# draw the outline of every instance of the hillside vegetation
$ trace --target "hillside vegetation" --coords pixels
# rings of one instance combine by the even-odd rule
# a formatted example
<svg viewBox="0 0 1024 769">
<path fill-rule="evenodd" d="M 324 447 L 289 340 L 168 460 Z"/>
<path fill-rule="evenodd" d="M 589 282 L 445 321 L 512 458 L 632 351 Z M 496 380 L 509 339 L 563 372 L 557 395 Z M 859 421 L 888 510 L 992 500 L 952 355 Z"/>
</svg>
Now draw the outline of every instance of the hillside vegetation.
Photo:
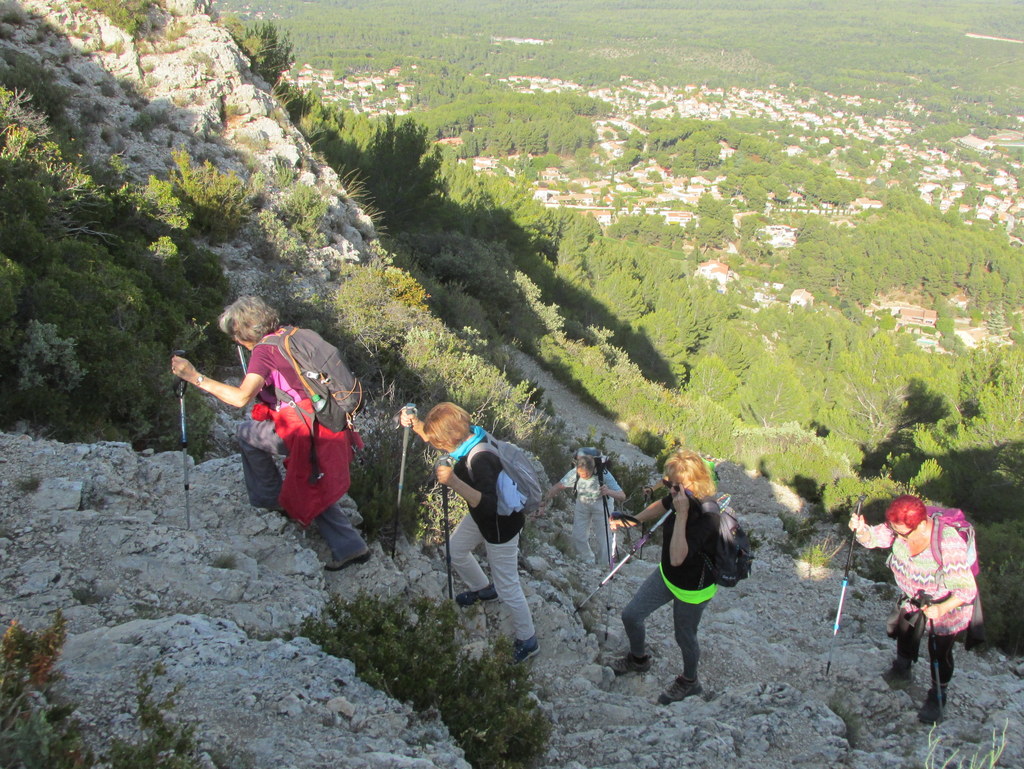
<svg viewBox="0 0 1024 769">
<path fill-rule="evenodd" d="M 593 219 L 545 208 L 508 180 L 482 176 L 435 149 L 425 128 L 412 120 L 370 120 L 277 84 L 283 103 L 314 149 L 374 207 L 383 230 L 382 257 L 372 268 L 333 268 L 342 289 L 315 302 L 280 289 L 270 297 L 291 317 L 344 341 L 355 367 L 388 404 L 453 399 L 467 406 L 484 424 L 537 450 L 554 473 L 565 456 L 536 410 L 528 383 L 513 386 L 503 374 L 505 344 L 531 352 L 607 413 L 629 424 L 633 441 L 654 455 L 681 443 L 735 461 L 789 485 L 840 518 L 865 486 L 884 494 L 911 488 L 939 502 L 966 507 L 983 526 L 983 542 L 998 539 L 1003 546 L 985 549 L 984 588 L 1001 597 L 1017 591 L 1024 538 L 1018 487 L 1024 478 L 1022 356 L 1019 345 L 947 357 L 926 355 L 864 314 L 854 290 L 836 295 L 833 308 L 755 310 L 688 277 L 694 262 L 667 258 L 663 250 L 603 238 Z M 163 374 L 169 349 L 195 346 L 201 359 L 223 364 L 231 355 L 203 330 L 229 294 L 209 249 L 227 237 L 260 239 L 268 266 L 295 270 L 322 238 L 319 196 L 301 192 L 290 169 L 275 172 L 286 193 L 277 214 L 262 209 L 232 174 L 178 153 L 165 176 L 135 183 L 94 167 L 63 147 L 75 138 L 62 124 L 60 95 L 37 78 L 23 87 L 6 80 L 2 162 L 7 164 L 2 254 L 6 255 L 8 348 L 20 371 L 4 378 L 6 426 L 24 419 L 68 437 L 127 437 L 141 446 L 175 440 L 175 404 Z M 804 255 L 805 269 L 834 263 L 835 273 L 885 278 L 867 254 L 899 246 L 896 239 L 909 225 L 934 234 L 935 245 L 960 240 L 967 251 L 984 255 L 987 233 L 941 219 L 908 203 L 849 235 L 825 227 L 821 253 Z M 998 610 L 1014 602 L 999 600 L 989 614 L 994 637 L 1009 648 L 1018 647 L 1024 631 L 1020 618 Z M 252 44 L 277 34 L 264 28 L 264 34 L 237 34 L 259 72 L 271 51 Z M 1018 303 L 1019 282 L 992 280 L 993 301 Z M 387 500 L 365 512 L 371 533 L 389 519 Z M 390 469 L 366 475 L 367 489 L 388 485 Z M 210 412 L 196 401 L 197 431 Z M 996 252 L 985 265 L 995 274 L 1002 264 Z M 263 69 L 272 78 L 284 70 L 279 61 Z M 924 283 L 925 273 L 889 279 Z M 9 66 L 2 74 L 11 79 L 26 70 Z M 949 273 L 972 278 L 965 263 Z M 94 393 L 124 393 L 123 398 L 90 397 Z M 232 205 L 238 219 L 218 215 Z M 32 102 L 14 93 L 25 86 Z"/>
</svg>

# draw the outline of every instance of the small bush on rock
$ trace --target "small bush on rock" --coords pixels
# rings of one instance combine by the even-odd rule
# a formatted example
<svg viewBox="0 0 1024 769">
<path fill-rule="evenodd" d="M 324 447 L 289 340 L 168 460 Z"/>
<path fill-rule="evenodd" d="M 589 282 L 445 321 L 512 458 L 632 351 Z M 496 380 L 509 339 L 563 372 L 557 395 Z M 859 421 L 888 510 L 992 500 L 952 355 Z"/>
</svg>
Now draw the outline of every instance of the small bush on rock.
<svg viewBox="0 0 1024 769">
<path fill-rule="evenodd" d="M 508 769 L 527 766 L 545 750 L 551 726 L 530 694 L 529 668 L 512 662 L 509 642 L 501 640 L 479 655 L 472 655 L 460 644 L 458 620 L 453 602 L 438 603 L 423 597 L 410 601 L 405 598 L 381 599 L 363 593 L 350 602 L 334 597 L 319 617 L 306 620 L 300 632 L 322 646 L 328 653 L 353 660 L 363 679 L 421 711 L 436 709 L 474 767 Z"/>
<path fill-rule="evenodd" d="M 175 193 L 190 208 L 192 225 L 200 232 L 208 236 L 216 243 L 230 238 L 240 229 L 250 211 L 249 197 L 245 182 L 233 172 L 227 174 L 221 173 L 209 160 L 198 166 L 194 166 L 188 153 L 182 150 L 172 154 L 176 166 L 170 177 Z"/>
<path fill-rule="evenodd" d="M 114 24 L 133 37 L 137 36 L 146 29 L 148 22 L 148 13 L 153 4 L 150 0 L 83 0 L 84 5 L 107 16 Z"/>
</svg>

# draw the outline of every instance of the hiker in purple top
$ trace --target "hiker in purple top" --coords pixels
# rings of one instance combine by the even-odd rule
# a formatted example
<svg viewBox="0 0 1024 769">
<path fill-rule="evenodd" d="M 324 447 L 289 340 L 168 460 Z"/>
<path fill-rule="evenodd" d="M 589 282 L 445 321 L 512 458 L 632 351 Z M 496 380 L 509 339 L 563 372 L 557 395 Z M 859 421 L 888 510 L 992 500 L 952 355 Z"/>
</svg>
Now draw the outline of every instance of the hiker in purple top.
<svg viewBox="0 0 1024 769">
<path fill-rule="evenodd" d="M 887 508 L 885 523 L 869 527 L 862 515 L 853 513 L 848 525 L 863 546 L 870 548 L 891 548 L 888 564 L 903 595 L 895 614 L 890 620 L 889 635 L 897 640 L 897 655 L 891 667 L 883 676 L 893 686 L 906 685 L 912 678 L 911 664 L 917 660 L 921 638 L 928 631 L 932 679 L 932 686 L 918 715 L 923 722 L 935 724 L 941 721 L 948 683 L 953 673 L 953 644 L 971 624 L 977 591 L 967 543 L 953 527 L 940 525 L 928 514 L 925 504 L 917 497 L 906 495 L 896 498 Z"/>
</svg>

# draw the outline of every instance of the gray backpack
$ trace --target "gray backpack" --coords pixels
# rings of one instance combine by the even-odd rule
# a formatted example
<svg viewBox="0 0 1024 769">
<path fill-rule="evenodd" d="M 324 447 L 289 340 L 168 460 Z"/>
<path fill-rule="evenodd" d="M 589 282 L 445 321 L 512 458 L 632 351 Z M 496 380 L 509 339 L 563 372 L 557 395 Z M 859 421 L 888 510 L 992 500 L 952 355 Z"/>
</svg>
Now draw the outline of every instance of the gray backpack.
<svg viewBox="0 0 1024 769">
<path fill-rule="evenodd" d="M 470 450 L 467 456 L 467 469 L 469 469 L 472 456 L 479 451 L 487 451 L 497 455 L 503 467 L 498 479 L 498 515 L 507 516 L 520 510 L 528 514 L 538 509 L 543 496 L 543 490 L 535 468 L 526 452 L 515 444 L 497 439 L 488 434 Z"/>
</svg>

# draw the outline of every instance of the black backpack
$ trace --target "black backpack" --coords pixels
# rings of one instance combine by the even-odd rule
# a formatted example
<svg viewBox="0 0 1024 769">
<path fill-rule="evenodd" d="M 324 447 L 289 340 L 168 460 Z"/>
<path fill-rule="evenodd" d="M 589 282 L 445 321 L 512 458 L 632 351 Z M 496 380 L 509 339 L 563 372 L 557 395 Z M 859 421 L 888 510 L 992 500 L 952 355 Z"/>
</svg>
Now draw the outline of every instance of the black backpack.
<svg viewBox="0 0 1024 769">
<path fill-rule="evenodd" d="M 722 494 L 715 498 L 719 509 L 720 523 L 713 568 L 716 584 L 726 587 L 733 587 L 741 580 L 745 579 L 750 575 L 753 556 L 749 537 L 735 517 L 729 504 L 731 496 L 727 494 Z"/>
<path fill-rule="evenodd" d="M 361 383 L 351 372 L 343 360 L 338 349 L 312 330 L 285 325 L 282 332 L 265 337 L 259 344 L 268 344 L 279 348 L 284 356 L 289 360 L 310 397 L 314 408 L 314 418 L 326 428 L 334 432 L 340 432 L 352 426 L 352 417 L 362 405 L 363 389 Z M 289 396 L 278 389 L 278 397 L 282 400 L 291 400 Z"/>
</svg>

